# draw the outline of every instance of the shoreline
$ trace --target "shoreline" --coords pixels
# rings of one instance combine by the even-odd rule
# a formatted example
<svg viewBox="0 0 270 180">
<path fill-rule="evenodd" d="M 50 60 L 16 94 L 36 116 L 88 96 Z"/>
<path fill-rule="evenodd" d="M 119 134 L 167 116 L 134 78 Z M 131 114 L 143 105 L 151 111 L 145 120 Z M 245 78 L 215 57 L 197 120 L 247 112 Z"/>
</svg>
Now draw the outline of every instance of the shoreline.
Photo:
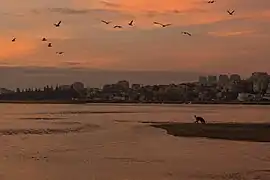
<svg viewBox="0 0 270 180">
<path fill-rule="evenodd" d="M 217 102 L 209 101 L 201 102 L 197 101 L 191 102 L 166 102 L 148 101 L 142 102 L 144 101 L 121 101 L 101 100 L 0 100 L 0 105 L 1 103 L 16 104 L 100 104 L 104 103 L 109 104 L 177 104 L 175 105 L 180 104 L 185 105 L 189 104 L 194 105 L 207 105 L 211 104 L 220 105 L 270 105 L 270 102 L 241 102 L 237 101 L 229 102 Z"/>
</svg>

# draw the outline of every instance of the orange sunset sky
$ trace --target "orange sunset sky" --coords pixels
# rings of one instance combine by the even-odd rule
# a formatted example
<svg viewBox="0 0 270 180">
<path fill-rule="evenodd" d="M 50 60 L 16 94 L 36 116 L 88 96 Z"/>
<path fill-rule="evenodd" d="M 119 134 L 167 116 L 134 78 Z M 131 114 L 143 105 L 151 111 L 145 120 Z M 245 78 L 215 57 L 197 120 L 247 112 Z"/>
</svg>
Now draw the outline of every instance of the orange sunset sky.
<svg viewBox="0 0 270 180">
<path fill-rule="evenodd" d="M 25 1 L 17 0 L 10 0 L 1 3 L 0 50 L 0 64 L 4 66 L 67 67 L 77 67 L 112 70 L 159 70 L 174 71 L 248 73 L 255 71 L 266 71 L 270 69 L 270 0 L 216 0 L 214 4 L 209 4 L 204 0 L 108 0 L 29 0 Z M 153 24 L 153 20 L 163 23 L 173 23 L 168 28 L 162 28 Z M 49 49 L 46 42 L 41 42 L 41 37 L 46 37 L 54 45 Z M 182 35 L 180 31 L 187 31 L 193 33 L 191 37 Z M 63 22 L 59 28 L 55 28 L 53 24 L 60 20 Z M 135 21 L 135 27 L 127 26 L 130 19 Z M 110 25 L 102 24 L 101 20 L 113 21 Z M 235 10 L 235 14 L 229 17 L 227 10 Z M 113 29 L 113 25 L 122 25 L 124 29 Z M 63 56 L 56 55 L 56 51 L 65 51 Z M 14 36 L 18 39 L 14 43 L 10 42 Z"/>
</svg>

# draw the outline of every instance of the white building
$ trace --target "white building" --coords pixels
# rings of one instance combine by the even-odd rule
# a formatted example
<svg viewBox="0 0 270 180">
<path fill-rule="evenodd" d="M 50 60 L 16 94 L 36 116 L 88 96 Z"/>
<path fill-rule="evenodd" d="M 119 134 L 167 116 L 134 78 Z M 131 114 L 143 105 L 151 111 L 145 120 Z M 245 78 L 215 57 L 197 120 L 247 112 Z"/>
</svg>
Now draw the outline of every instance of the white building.
<svg viewBox="0 0 270 180">
<path fill-rule="evenodd" d="M 238 100 L 243 102 L 246 101 L 251 101 L 255 99 L 255 95 L 254 94 L 246 93 L 239 93 L 237 98 Z"/>
<path fill-rule="evenodd" d="M 243 102 L 244 101 L 259 101 L 265 98 L 259 94 L 242 93 L 239 93 L 237 98 L 238 100 Z"/>
</svg>

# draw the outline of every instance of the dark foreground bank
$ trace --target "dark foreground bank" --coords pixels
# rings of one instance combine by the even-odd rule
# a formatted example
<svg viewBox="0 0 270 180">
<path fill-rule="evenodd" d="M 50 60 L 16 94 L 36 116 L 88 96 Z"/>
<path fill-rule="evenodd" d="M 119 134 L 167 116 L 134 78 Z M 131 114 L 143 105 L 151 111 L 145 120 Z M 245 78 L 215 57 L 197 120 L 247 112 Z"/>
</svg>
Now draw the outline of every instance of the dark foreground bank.
<svg viewBox="0 0 270 180">
<path fill-rule="evenodd" d="M 270 105 L 270 101 L 262 102 L 238 102 L 240 101 L 226 102 L 222 101 L 222 102 L 213 101 L 195 102 L 196 101 L 192 102 L 172 101 L 165 101 L 161 102 L 157 101 L 135 101 L 129 100 L 125 101 L 119 100 L 86 100 L 82 99 L 74 100 L 4 100 L 0 99 L 0 103 L 4 103 L 21 104 L 101 104 L 99 103 L 105 104 L 103 103 L 110 104 L 158 104 L 184 104 L 203 105 L 207 105 L 205 104 L 211 105 L 215 104 L 216 105 Z"/>
<path fill-rule="evenodd" d="M 166 130 L 168 134 L 176 136 L 189 137 L 201 137 L 217 139 L 232 140 L 239 141 L 262 142 L 270 142 L 270 124 L 254 124 L 248 123 L 250 124 L 226 123 L 214 123 L 206 124 L 184 123 L 162 123 L 160 124 L 153 124 L 150 126 L 157 128 L 161 128 Z"/>
</svg>

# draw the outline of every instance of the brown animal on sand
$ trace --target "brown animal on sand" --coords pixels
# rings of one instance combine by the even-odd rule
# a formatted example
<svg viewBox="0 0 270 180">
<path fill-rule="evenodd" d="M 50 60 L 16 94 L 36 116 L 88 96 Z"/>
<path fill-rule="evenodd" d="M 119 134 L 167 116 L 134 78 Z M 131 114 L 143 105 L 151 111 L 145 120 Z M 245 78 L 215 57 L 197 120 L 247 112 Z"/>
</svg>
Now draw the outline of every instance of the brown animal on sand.
<svg viewBox="0 0 270 180">
<path fill-rule="evenodd" d="M 201 122 L 202 124 L 206 124 L 206 120 L 205 122 L 204 118 L 196 116 L 195 114 L 194 116 L 196 120 L 195 123 L 197 123 Z"/>
</svg>

